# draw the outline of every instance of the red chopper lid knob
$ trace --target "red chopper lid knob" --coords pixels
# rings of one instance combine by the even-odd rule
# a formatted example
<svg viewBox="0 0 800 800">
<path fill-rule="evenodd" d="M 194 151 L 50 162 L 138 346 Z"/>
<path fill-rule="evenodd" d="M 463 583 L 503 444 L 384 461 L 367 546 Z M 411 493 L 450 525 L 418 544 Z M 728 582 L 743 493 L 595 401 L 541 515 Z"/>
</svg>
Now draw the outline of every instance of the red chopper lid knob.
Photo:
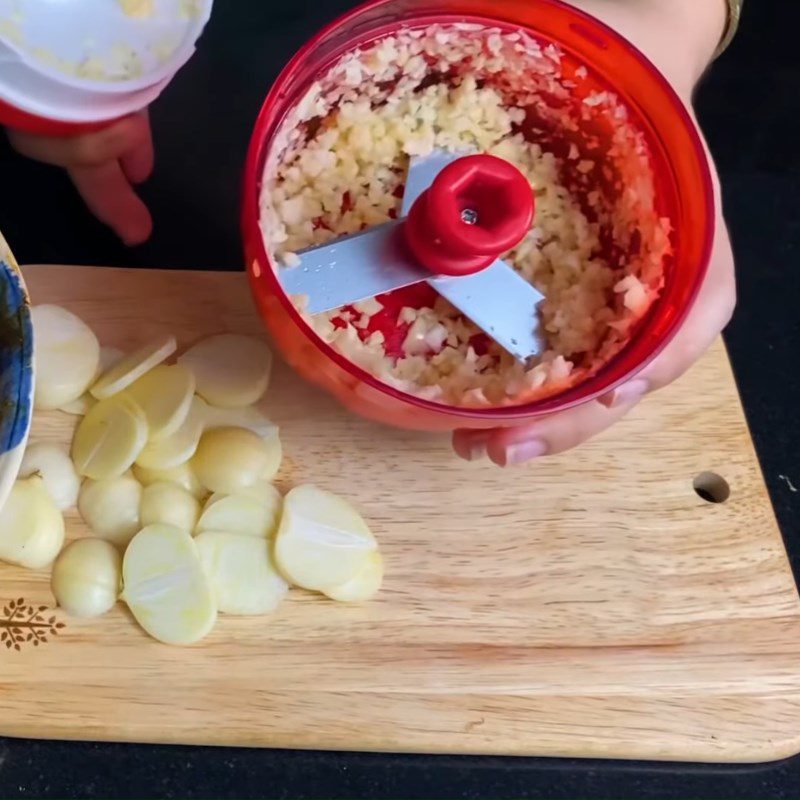
<svg viewBox="0 0 800 800">
<path fill-rule="evenodd" d="M 464 276 L 481 271 L 522 240 L 531 227 L 534 213 L 534 194 L 526 178 L 517 168 L 505 160 L 489 155 L 475 155 L 462 157 L 445 167 L 412 206 L 404 225 L 406 241 L 414 257 L 424 266 L 437 275 Z"/>
</svg>

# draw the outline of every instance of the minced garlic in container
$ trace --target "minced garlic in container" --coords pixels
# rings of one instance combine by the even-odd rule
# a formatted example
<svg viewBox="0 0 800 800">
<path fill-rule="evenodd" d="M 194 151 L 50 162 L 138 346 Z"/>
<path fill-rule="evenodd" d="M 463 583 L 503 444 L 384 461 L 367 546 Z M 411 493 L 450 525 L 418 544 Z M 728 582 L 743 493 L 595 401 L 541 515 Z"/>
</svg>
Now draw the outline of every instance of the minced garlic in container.
<svg viewBox="0 0 800 800">
<path fill-rule="evenodd" d="M 318 336 L 356 364 L 394 388 L 445 404 L 479 407 L 518 404 L 554 394 L 592 375 L 628 342 L 633 327 L 655 301 L 663 285 L 663 261 L 670 251 L 668 220 L 659 218 L 647 146 L 623 106 L 611 92 L 595 91 L 577 101 L 573 90 L 589 73 L 581 66 L 564 79 L 560 51 L 521 32 L 510 33 L 477 25 L 458 24 L 405 30 L 343 57 L 308 93 L 283 123 L 266 162 L 261 202 L 261 225 L 267 249 L 279 265 L 296 265 L 296 252 L 398 217 L 409 157 L 437 150 L 486 152 L 513 162 L 528 179 L 536 194 L 536 219 L 524 240 L 503 258 L 546 296 L 539 311 L 548 347 L 534 365 L 522 366 L 440 296 L 423 307 L 402 307 L 396 322 L 405 334 L 399 352 L 387 347 L 384 333 L 371 325 L 372 318 L 384 309 L 379 299 L 306 319 Z"/>
</svg>

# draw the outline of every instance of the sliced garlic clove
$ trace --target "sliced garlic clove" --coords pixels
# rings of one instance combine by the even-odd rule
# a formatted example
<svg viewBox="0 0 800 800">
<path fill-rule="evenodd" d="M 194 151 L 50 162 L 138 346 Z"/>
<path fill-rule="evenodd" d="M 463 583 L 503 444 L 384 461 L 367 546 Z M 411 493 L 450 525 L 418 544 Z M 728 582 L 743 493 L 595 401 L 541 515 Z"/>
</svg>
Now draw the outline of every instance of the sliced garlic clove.
<svg viewBox="0 0 800 800">
<path fill-rule="evenodd" d="M 323 592 L 331 599 L 342 602 L 362 602 L 373 598 L 381 588 L 384 574 L 384 566 L 383 559 L 379 551 L 375 551 L 369 554 L 367 562 L 355 576 L 345 583 L 339 586 L 327 589 Z"/>
<path fill-rule="evenodd" d="M 145 374 L 160 364 L 176 351 L 177 345 L 175 338 L 171 336 L 156 338 L 129 355 L 124 357 L 102 375 L 90 389 L 92 395 L 99 400 L 106 399 L 123 391 Z"/>
<path fill-rule="evenodd" d="M 137 465 L 149 469 L 163 470 L 176 468 L 188 462 L 196 452 L 203 432 L 205 403 L 200 398 L 195 396 L 192 401 L 189 413 L 184 422 L 172 435 L 157 441 L 151 441 L 143 449 L 136 460 Z"/>
<path fill-rule="evenodd" d="M 110 610 L 116 603 L 121 590 L 121 557 L 119 551 L 110 543 L 101 539 L 80 539 L 69 544 L 61 553 L 55 562 L 51 578 L 51 588 L 59 606 L 72 616 L 88 618 L 100 616 Z"/>
<path fill-rule="evenodd" d="M 141 408 L 147 420 L 150 441 L 157 441 L 173 435 L 185 422 L 190 411 L 195 389 L 195 379 L 190 371 L 180 365 L 169 366 L 161 364 L 143 375 L 128 388 L 127 392 Z"/>
<path fill-rule="evenodd" d="M 190 533 L 194 531 L 200 516 L 200 505 L 198 501 L 190 492 L 174 483 L 161 482 L 148 485 L 144 488 L 140 508 L 140 520 L 143 527 L 159 523 L 168 524 Z"/>
<path fill-rule="evenodd" d="M 37 474 L 41 477 L 47 490 L 58 508 L 63 511 L 76 505 L 81 484 L 81 480 L 66 449 L 58 445 L 47 443 L 35 443 L 27 445 L 19 472 L 21 479 Z"/>
<path fill-rule="evenodd" d="M 15 482 L 5 504 L 0 509 L 0 560 L 32 569 L 39 569 L 49 566 L 57 556 L 63 545 L 65 533 L 64 518 L 47 490 L 41 477 L 35 476 Z"/>
<path fill-rule="evenodd" d="M 75 401 L 88 389 L 96 374 L 100 356 L 100 348 L 96 337 L 89 327 L 75 315 L 63 308 L 53 305 L 39 305 L 30 309 L 34 333 L 34 358 L 36 375 L 34 404 L 36 409 L 51 410 Z"/>
<path fill-rule="evenodd" d="M 220 428 L 205 431 L 192 461 L 192 466 L 200 481 L 209 491 L 232 494 L 263 481 L 272 479 L 278 471 L 282 457 L 282 450 L 279 437 L 275 435 L 266 440 L 249 430 L 238 428 Z"/>
<path fill-rule="evenodd" d="M 279 508 L 271 508 L 252 498 L 239 495 L 223 496 L 207 505 L 196 526 L 197 532 L 216 531 L 241 534 L 265 539 L 272 536 L 277 526 Z"/>
<path fill-rule="evenodd" d="M 210 405 L 206 409 L 206 421 L 205 426 L 206 430 L 228 427 L 244 428 L 250 430 L 263 438 L 267 438 L 278 434 L 278 428 L 273 422 L 254 406 L 248 406 L 240 408 L 226 408 Z"/>
<path fill-rule="evenodd" d="M 279 519 L 283 501 L 283 497 L 276 487 L 267 481 L 260 481 L 254 485 L 237 490 L 236 495 L 249 498 L 257 502 L 271 511 L 276 516 L 276 526 Z M 230 496 L 224 493 L 214 493 L 207 500 L 204 507 L 206 509 L 221 499 Z"/>
<path fill-rule="evenodd" d="M 310 590 L 325 591 L 339 587 L 355 578 L 364 567 L 377 547 L 374 537 L 363 519 L 353 507 L 340 497 L 311 485 L 304 485 L 292 489 L 284 499 L 283 513 L 276 538 L 274 554 L 279 571 L 292 583 Z"/>
<path fill-rule="evenodd" d="M 96 481 L 120 476 L 129 469 L 142 451 L 147 441 L 147 424 L 143 412 L 131 398 L 123 393 L 98 402 L 81 421 L 74 436 L 72 448 L 72 458 L 79 473 Z"/>
<path fill-rule="evenodd" d="M 116 478 L 99 481 L 88 480 L 84 482 L 79 496 L 78 507 L 82 517 L 95 536 L 106 540 L 118 547 L 125 547 L 140 528 L 140 507 L 143 490 L 141 485 L 130 473 Z"/>
<path fill-rule="evenodd" d="M 142 485 L 147 486 L 153 483 L 164 482 L 177 484 L 193 495 L 198 501 L 203 499 L 209 494 L 196 477 L 188 461 L 175 467 L 164 469 L 158 469 L 146 468 L 139 465 L 134 465 L 133 472 Z"/>
<path fill-rule="evenodd" d="M 256 403 L 264 394 L 268 385 L 272 361 L 271 352 L 265 343 L 255 338 L 233 334 L 221 334 L 200 341 L 179 358 L 179 362 L 190 369 L 197 379 L 197 392 L 211 405 L 223 407 L 243 407 Z"/>
<path fill-rule="evenodd" d="M 126 551 L 123 562 L 124 599 L 137 621 L 150 636 L 164 643 L 178 645 L 189 645 L 202 639 L 211 631 L 216 620 L 217 610 L 211 585 L 203 569 L 195 542 L 189 534 L 169 525 L 158 524 L 146 527 L 133 538 Z"/>
<path fill-rule="evenodd" d="M 244 615 L 264 614 L 275 610 L 288 592 L 288 585 L 272 564 L 269 552 L 269 543 L 263 539 L 240 534 L 210 531 L 199 534 L 195 539 L 203 566 L 214 591 L 219 611 L 227 614 Z"/>
</svg>

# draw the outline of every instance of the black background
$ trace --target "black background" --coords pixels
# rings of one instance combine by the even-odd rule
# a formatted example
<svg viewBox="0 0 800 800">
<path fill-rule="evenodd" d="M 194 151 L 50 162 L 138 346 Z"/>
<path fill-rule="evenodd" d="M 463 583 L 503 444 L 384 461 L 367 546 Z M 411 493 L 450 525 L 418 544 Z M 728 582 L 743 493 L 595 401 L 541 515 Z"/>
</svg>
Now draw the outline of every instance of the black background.
<svg viewBox="0 0 800 800">
<path fill-rule="evenodd" d="M 155 233 L 148 245 L 128 251 L 88 215 L 60 171 L 19 159 L 0 143 L 0 226 L 21 262 L 237 269 L 241 262 L 238 222 L 239 179 L 251 126 L 269 84 L 300 43 L 320 25 L 351 5 L 348 0 L 219 0 L 196 57 L 152 109 L 158 169 L 143 193 L 155 216 Z M 747 0 L 740 37 L 703 82 L 698 95 L 699 114 L 719 166 L 737 261 L 740 304 L 726 336 L 752 430 L 796 575 L 800 561 L 800 498 L 779 475 L 785 475 L 800 488 L 800 315 L 800 45 L 798 4 L 781 0 Z M 723 767 L 560 760 L 391 756 L 0 740 L 0 797 L 493 797 L 792 798 L 800 796 L 800 759 L 754 767 Z M 0 716 L 2 712 L 2 676 L 0 672 Z"/>
</svg>

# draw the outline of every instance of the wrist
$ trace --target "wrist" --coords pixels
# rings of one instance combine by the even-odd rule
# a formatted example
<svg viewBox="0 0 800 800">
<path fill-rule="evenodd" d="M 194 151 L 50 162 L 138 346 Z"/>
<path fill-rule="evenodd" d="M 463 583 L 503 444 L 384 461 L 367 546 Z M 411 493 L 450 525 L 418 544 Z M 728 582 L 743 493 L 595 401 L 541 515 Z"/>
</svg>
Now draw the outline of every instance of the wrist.
<svg viewBox="0 0 800 800">
<path fill-rule="evenodd" d="M 570 0 L 571 4 L 595 17 L 625 37 L 648 57 L 669 81 L 678 94 L 688 101 L 695 85 L 711 61 L 727 29 L 728 13 L 727 0 L 617 0 Z"/>
</svg>

